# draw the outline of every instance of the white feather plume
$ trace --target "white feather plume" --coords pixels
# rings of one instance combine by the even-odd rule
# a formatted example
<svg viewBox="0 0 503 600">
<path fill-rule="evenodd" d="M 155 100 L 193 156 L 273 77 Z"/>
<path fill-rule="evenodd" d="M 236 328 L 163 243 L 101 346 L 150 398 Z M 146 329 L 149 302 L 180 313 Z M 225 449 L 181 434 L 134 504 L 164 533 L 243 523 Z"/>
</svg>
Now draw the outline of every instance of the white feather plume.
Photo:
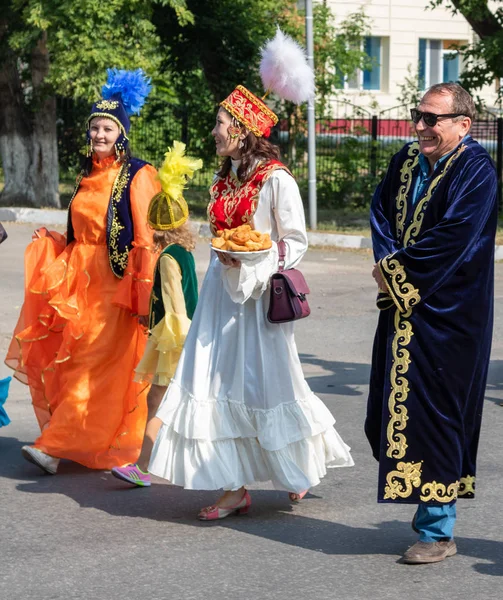
<svg viewBox="0 0 503 600">
<path fill-rule="evenodd" d="M 267 42 L 261 51 L 260 74 L 264 87 L 269 92 L 273 92 L 283 99 L 300 104 L 314 97 L 315 88 L 313 71 L 309 65 L 304 51 L 300 45 L 289 36 L 285 34 L 278 28 L 275 37 Z"/>
</svg>

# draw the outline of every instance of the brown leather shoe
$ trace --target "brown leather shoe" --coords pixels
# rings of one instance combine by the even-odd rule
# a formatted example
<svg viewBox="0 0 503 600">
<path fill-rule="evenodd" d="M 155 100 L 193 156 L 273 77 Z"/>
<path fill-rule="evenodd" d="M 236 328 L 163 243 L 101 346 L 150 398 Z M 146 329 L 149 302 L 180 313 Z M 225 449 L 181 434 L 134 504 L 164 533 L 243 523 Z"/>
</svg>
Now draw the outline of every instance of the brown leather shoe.
<svg viewBox="0 0 503 600">
<path fill-rule="evenodd" d="M 440 562 L 446 558 L 455 555 L 457 552 L 455 541 L 453 539 L 448 541 L 432 542 L 423 542 L 419 541 L 406 551 L 403 557 L 403 562 L 407 564 L 424 564 Z"/>
</svg>

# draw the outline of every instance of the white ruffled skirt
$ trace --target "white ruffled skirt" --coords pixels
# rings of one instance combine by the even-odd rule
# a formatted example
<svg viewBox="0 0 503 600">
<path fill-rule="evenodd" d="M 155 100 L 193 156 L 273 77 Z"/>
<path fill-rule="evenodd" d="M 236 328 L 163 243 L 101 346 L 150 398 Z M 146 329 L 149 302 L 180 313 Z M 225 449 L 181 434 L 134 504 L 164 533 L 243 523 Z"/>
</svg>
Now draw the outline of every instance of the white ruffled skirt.
<svg viewBox="0 0 503 600">
<path fill-rule="evenodd" d="M 212 256 L 192 322 L 176 372 L 157 414 L 163 422 L 154 446 L 149 467 L 150 472 L 186 489 L 234 489 L 257 482 L 271 481 L 276 488 L 293 492 L 301 492 L 318 484 L 328 468 L 354 465 L 348 447 L 333 427 L 335 420 L 323 402 L 312 393 L 304 378 L 294 339 L 292 322 L 280 325 L 268 323 L 266 316 L 269 298 L 267 290 L 258 300 L 250 299 L 243 304 L 233 303 L 222 282 L 222 266 L 216 257 Z"/>
</svg>

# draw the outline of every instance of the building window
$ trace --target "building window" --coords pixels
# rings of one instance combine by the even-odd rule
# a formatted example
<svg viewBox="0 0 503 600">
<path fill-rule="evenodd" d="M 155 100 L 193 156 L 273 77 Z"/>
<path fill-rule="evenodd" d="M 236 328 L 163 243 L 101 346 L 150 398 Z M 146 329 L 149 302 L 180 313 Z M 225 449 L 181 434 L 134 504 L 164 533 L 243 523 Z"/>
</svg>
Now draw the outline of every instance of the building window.
<svg viewBox="0 0 503 600">
<path fill-rule="evenodd" d="M 381 50 L 381 37 L 366 37 L 364 47 L 365 53 L 372 59 L 372 69 L 363 71 L 363 90 L 381 90 L 381 67 L 382 63 Z"/>
<path fill-rule="evenodd" d="M 465 42 L 450 40 L 439 40 L 419 39 L 419 77 L 422 89 L 426 89 L 438 83 L 449 82 L 455 82 L 459 79 L 460 69 L 460 61 L 459 54 L 456 48 L 462 45 Z"/>
<path fill-rule="evenodd" d="M 369 36 L 364 38 L 363 45 L 363 49 L 372 61 L 372 68 L 368 70 L 359 70 L 350 78 L 346 81 L 345 85 L 346 89 L 355 90 L 382 91 L 387 87 L 384 83 L 384 72 L 387 71 L 387 54 L 389 45 L 387 38 Z"/>
</svg>

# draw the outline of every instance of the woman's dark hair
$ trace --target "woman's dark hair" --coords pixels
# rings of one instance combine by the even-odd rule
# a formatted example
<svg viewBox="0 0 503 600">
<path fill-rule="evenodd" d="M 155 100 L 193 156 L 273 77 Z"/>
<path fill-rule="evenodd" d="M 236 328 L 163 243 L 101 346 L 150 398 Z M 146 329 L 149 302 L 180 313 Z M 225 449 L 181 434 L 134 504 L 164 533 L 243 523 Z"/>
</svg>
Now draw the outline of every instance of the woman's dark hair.
<svg viewBox="0 0 503 600">
<path fill-rule="evenodd" d="M 241 163 L 237 171 L 237 176 L 240 181 L 244 181 L 250 173 L 257 160 L 264 159 L 262 160 L 280 159 L 280 148 L 262 137 L 257 137 L 253 132 L 249 131 L 243 142 L 241 157 Z M 230 157 L 226 157 L 223 162 L 217 175 L 222 178 L 226 177 L 231 169 L 232 164 Z M 242 131 L 246 128 L 232 116 L 232 126 L 239 127 Z"/>
<path fill-rule="evenodd" d="M 81 160 L 81 172 L 85 178 L 86 177 L 89 176 L 92 170 L 92 156 L 83 156 Z M 121 153 L 119 161 L 123 163 L 131 158 L 131 152 L 128 145 L 125 150 L 125 151 Z"/>
</svg>

